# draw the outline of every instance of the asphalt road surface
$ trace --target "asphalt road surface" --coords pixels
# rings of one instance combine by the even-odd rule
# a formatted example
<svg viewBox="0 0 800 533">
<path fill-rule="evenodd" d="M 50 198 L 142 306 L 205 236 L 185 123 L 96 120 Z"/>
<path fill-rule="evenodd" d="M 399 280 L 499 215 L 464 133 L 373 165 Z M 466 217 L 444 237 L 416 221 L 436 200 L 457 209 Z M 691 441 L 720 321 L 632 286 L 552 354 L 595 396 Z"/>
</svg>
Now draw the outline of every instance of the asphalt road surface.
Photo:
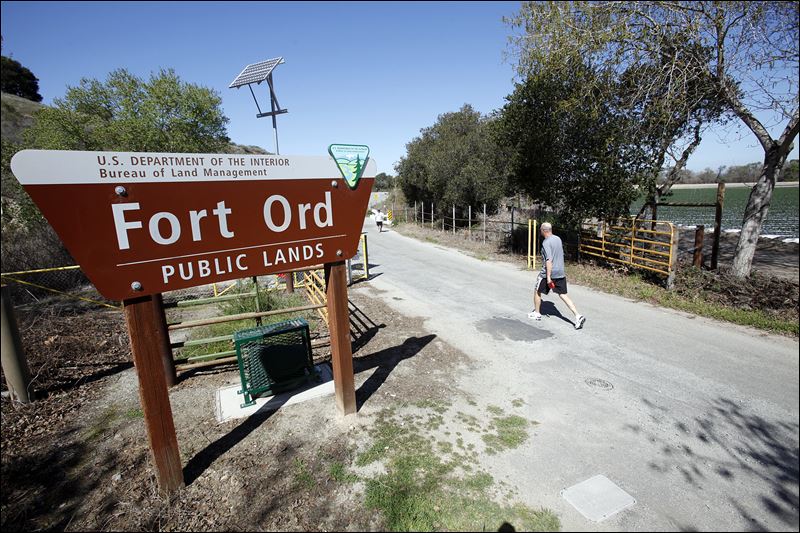
<svg viewBox="0 0 800 533">
<path fill-rule="evenodd" d="M 798 530 L 798 341 L 636 302 L 573 285 L 569 294 L 587 320 L 584 330 L 574 331 L 571 313 L 557 297 L 546 296 L 543 312 L 551 315 L 537 323 L 527 318 L 535 274 L 505 263 L 478 260 L 455 250 L 405 237 L 391 230 L 380 234 L 368 223 L 372 286 L 387 305 L 406 315 L 423 317 L 426 329 L 465 353 L 472 363 L 452 377 L 457 386 L 488 404 L 506 405 L 514 398 L 523 398 L 526 417 L 539 422 L 530 438 L 517 450 L 483 458 L 497 479 L 507 479 L 527 505 L 548 507 L 558 513 L 566 530 Z M 559 495 L 561 490 L 602 473 L 635 498 L 637 504 L 600 523 L 589 522 Z"/>
</svg>

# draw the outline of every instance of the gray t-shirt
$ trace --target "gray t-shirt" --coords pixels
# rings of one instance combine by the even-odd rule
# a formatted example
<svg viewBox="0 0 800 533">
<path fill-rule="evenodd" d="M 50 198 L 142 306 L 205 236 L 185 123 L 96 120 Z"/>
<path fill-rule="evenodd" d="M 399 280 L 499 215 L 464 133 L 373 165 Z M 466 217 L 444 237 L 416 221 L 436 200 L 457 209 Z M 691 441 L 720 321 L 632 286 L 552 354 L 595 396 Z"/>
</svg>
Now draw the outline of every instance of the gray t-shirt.
<svg viewBox="0 0 800 533">
<path fill-rule="evenodd" d="M 546 278 L 547 273 L 546 266 L 546 261 L 551 259 L 552 263 L 551 278 L 556 279 L 566 277 L 564 263 L 563 248 L 561 239 L 555 235 L 551 235 L 542 242 L 541 250 L 542 260 L 542 268 L 541 272 L 542 276 Z"/>
</svg>

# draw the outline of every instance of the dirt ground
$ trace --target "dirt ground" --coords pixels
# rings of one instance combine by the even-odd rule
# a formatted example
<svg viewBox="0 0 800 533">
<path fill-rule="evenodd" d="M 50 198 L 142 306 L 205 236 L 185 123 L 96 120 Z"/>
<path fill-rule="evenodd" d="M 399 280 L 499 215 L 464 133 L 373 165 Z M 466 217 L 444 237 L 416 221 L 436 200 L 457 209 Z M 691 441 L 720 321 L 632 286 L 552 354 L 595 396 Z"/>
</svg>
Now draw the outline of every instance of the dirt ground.
<svg viewBox="0 0 800 533">
<path fill-rule="evenodd" d="M 80 306 L 48 314 L 33 312 L 18 316 L 39 400 L 29 405 L 14 404 L 4 395 L 2 402 L 2 527 L 3 531 L 42 530 L 373 530 L 385 528 L 384 516 L 364 505 L 364 479 L 340 474 L 349 470 L 357 453 L 370 445 L 369 427 L 374 417 L 388 407 L 403 405 L 408 401 L 440 401 L 457 393 L 449 387 L 447 376 L 467 362 L 461 353 L 424 331 L 420 320 L 396 314 L 372 297 L 367 282 L 351 288 L 358 415 L 342 419 L 337 413 L 331 396 L 285 407 L 274 413 L 258 414 L 248 419 L 218 424 L 214 416 L 214 389 L 238 381 L 235 364 L 186 373 L 170 393 L 186 484 L 169 501 L 158 495 L 138 395 L 137 377 L 132 366 L 121 312 Z"/>
</svg>

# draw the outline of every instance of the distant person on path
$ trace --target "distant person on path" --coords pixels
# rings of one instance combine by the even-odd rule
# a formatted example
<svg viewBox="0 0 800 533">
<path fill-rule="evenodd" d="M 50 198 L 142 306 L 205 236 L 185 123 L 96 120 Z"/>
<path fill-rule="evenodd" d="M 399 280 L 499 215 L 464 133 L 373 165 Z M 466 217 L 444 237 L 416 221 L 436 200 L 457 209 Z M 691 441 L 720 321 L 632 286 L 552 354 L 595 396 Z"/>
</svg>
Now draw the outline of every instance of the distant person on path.
<svg viewBox="0 0 800 533">
<path fill-rule="evenodd" d="M 380 232 L 382 232 L 383 223 L 384 219 L 384 216 L 380 209 L 378 209 L 376 214 L 375 215 L 375 220 Z"/>
<path fill-rule="evenodd" d="M 542 261 L 542 271 L 538 274 L 534 288 L 534 301 L 535 309 L 527 316 L 538 321 L 543 317 L 540 313 L 542 297 L 542 293 L 547 294 L 552 289 L 575 315 L 575 329 L 581 329 L 586 321 L 585 317 L 578 312 L 574 304 L 567 294 L 567 284 L 564 263 L 563 247 L 561 239 L 552 233 L 552 225 L 544 222 L 541 226 L 541 234 L 543 238 L 541 249 Z"/>
</svg>

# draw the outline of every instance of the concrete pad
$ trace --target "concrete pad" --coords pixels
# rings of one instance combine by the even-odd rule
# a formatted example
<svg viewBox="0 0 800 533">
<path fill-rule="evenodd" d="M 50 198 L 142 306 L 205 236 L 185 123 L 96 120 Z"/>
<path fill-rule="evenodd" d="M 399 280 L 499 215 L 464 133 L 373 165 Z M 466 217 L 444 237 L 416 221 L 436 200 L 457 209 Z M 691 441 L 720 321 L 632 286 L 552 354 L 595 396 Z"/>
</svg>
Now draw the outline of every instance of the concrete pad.
<svg viewBox="0 0 800 533">
<path fill-rule="evenodd" d="M 218 388 L 215 393 L 216 407 L 216 418 L 220 424 L 233 419 L 246 418 L 258 412 L 267 412 L 276 410 L 285 405 L 289 405 L 332 394 L 334 393 L 334 387 L 332 370 L 329 364 L 323 363 L 315 366 L 321 378 L 321 383 L 313 381 L 302 385 L 294 390 L 275 395 L 256 398 L 256 404 L 244 408 L 240 407 L 244 400 L 244 395 L 237 392 L 241 389 L 241 384 L 232 385 Z"/>
<path fill-rule="evenodd" d="M 586 518 L 595 522 L 599 522 L 635 504 L 636 500 L 613 482 L 603 475 L 598 475 L 561 491 L 561 495 Z"/>
</svg>

